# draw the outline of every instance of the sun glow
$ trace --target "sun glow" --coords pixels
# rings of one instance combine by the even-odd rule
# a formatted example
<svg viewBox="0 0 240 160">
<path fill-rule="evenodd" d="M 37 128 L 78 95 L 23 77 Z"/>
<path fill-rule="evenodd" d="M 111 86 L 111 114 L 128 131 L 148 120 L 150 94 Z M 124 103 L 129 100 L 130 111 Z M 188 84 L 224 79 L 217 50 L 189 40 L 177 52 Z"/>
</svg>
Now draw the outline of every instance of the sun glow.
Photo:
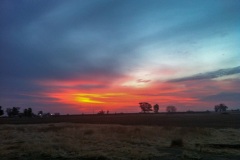
<svg viewBox="0 0 240 160">
<path fill-rule="evenodd" d="M 91 98 L 83 97 L 76 97 L 76 99 L 75 100 L 79 102 L 88 103 L 100 103 L 98 104 L 103 103 L 105 103 L 100 101 L 89 99 Z"/>
<path fill-rule="evenodd" d="M 89 93 L 82 93 L 80 94 L 73 94 L 74 98 L 75 96 L 75 101 L 83 103 L 92 103 L 99 104 L 106 103 L 107 99 L 116 98 L 116 97 L 126 95 L 125 93 L 105 93 L 101 94 Z"/>
</svg>

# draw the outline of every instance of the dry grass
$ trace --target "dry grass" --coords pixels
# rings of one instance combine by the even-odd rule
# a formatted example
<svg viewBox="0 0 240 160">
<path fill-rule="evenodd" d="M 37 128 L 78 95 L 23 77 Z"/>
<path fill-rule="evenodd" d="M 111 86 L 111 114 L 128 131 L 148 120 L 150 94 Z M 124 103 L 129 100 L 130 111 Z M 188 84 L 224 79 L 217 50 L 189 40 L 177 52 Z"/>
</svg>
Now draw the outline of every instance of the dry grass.
<svg viewBox="0 0 240 160">
<path fill-rule="evenodd" d="M 111 125 L 76 124 L 70 123 L 59 123 L 55 124 L 46 124 L 24 125 L 0 125 L 0 132 L 1 139 L 0 144 L 0 153 L 1 159 L 8 159 L 16 157 L 21 157 L 21 159 L 52 159 L 67 158 L 104 159 L 157 159 L 177 152 L 172 148 L 170 148 L 172 140 L 177 139 L 182 141 L 182 146 L 179 150 L 185 151 L 180 154 L 184 157 L 191 155 L 197 157 L 198 157 L 205 153 L 210 154 L 225 154 L 237 156 L 240 156 L 240 151 L 235 149 L 215 149 L 204 147 L 204 144 L 218 143 L 227 144 L 240 144 L 240 129 L 223 129 L 201 128 L 164 127 L 154 126 L 133 126 Z"/>
</svg>

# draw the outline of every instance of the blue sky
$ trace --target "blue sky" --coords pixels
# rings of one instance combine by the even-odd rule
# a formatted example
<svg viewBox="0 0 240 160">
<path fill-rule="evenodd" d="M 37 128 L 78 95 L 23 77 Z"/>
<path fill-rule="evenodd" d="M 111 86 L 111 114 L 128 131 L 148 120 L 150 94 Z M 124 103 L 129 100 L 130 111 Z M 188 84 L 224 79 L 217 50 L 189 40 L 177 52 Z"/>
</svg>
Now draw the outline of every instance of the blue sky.
<svg viewBox="0 0 240 160">
<path fill-rule="evenodd" d="M 0 5 L 0 55 L 1 59 L 0 70 L 0 98 L 2 107 L 18 106 L 23 107 L 31 105 L 35 110 L 44 110 L 48 111 L 59 110 L 64 113 L 69 112 L 88 112 L 85 102 L 71 102 L 68 98 L 67 102 L 63 97 L 58 97 L 56 93 L 67 93 L 73 95 L 77 93 L 105 94 L 109 92 L 117 93 L 121 91 L 134 97 L 138 94 L 145 95 L 128 104 L 122 104 L 122 107 L 116 107 L 116 111 L 138 111 L 136 100 L 145 99 L 152 103 L 163 103 L 163 108 L 168 104 L 174 104 L 179 106 L 180 110 L 197 109 L 192 106 L 209 105 L 210 108 L 214 103 L 220 103 L 219 99 L 209 103 L 205 97 L 210 96 L 234 95 L 239 97 L 240 59 L 239 46 L 240 34 L 239 30 L 240 26 L 240 0 L 185 0 L 181 1 L 171 0 L 75 0 L 64 1 L 46 0 L 27 1 L 19 0 L 1 0 Z M 168 103 L 161 101 L 162 97 L 151 98 L 146 96 L 153 92 L 162 92 L 157 88 L 174 82 L 176 88 L 183 85 L 187 97 L 198 99 L 193 103 L 175 101 L 171 99 Z M 239 102 L 236 98 L 222 102 L 230 105 L 234 108 L 239 107 Z M 193 96 L 186 93 L 202 90 L 207 86 L 214 86 L 215 90 L 204 89 L 206 91 Z M 205 84 L 199 88 L 187 87 L 191 83 L 196 83 Z M 192 78 L 201 74 L 205 77 L 203 82 Z M 108 103 L 112 103 L 116 97 L 108 98 Z M 217 74 L 221 72 L 220 76 L 211 77 L 210 74 Z M 96 102 L 92 97 L 84 97 Z M 171 91 L 177 96 L 179 92 Z M 124 102 L 124 97 L 120 100 Z"/>
</svg>

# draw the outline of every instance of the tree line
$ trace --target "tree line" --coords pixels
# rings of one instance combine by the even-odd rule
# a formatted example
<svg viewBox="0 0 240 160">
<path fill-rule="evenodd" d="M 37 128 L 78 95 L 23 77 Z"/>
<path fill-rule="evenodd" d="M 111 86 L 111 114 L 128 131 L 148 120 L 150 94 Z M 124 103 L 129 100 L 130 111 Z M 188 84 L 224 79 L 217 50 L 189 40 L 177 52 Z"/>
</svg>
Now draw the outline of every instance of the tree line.
<svg viewBox="0 0 240 160">
<path fill-rule="evenodd" d="M 152 107 L 152 106 L 150 103 L 146 102 L 140 102 L 139 104 L 142 112 L 145 113 L 147 113 L 153 111 L 154 113 L 158 113 L 159 111 L 159 106 L 160 105 L 156 104 Z M 225 104 L 221 103 L 222 104 L 215 105 L 214 108 L 215 112 L 226 112 L 228 107 Z M 177 107 L 172 105 L 166 107 L 166 112 L 171 113 L 177 112 Z"/>
<path fill-rule="evenodd" d="M 56 113 L 52 114 L 48 113 L 43 113 L 43 111 L 38 111 L 38 113 L 36 114 L 33 113 L 32 108 L 27 108 L 23 109 L 23 112 L 20 112 L 20 107 L 17 107 L 7 108 L 5 111 L 4 113 L 4 109 L 3 111 L 2 106 L 0 106 L 0 116 L 4 115 L 4 114 L 6 111 L 7 116 L 10 117 L 47 117 L 53 115 L 58 116 L 56 115 L 60 115 L 60 113 Z"/>
<path fill-rule="evenodd" d="M 28 117 L 33 117 L 34 115 L 33 111 L 32 113 L 32 108 L 26 108 L 22 111 L 24 112 L 20 112 L 20 107 L 11 107 L 13 108 L 8 108 L 6 109 L 6 113 L 8 117 L 17 117 L 15 116 L 23 117 L 21 116 Z M 3 111 L 2 106 L 0 106 L 0 116 L 3 115 L 4 115 L 4 109 Z"/>
<path fill-rule="evenodd" d="M 45 116 L 49 116 L 52 114 L 48 113 L 43 113 L 43 111 L 39 111 L 37 115 L 34 114 L 32 110 L 32 108 L 26 108 L 22 111 L 24 112 L 20 112 L 20 107 L 11 107 L 13 108 L 8 108 L 6 109 L 6 113 L 8 117 L 17 117 L 15 116 L 24 117 L 32 117 L 37 116 L 41 117 Z M 140 102 L 139 104 L 141 109 L 143 113 L 147 113 L 153 111 L 154 113 L 158 113 L 159 111 L 159 106 L 160 105 L 156 104 L 152 107 L 152 106 L 150 103 L 146 102 Z M 214 108 L 215 112 L 226 112 L 228 107 L 225 104 L 221 103 L 222 104 L 215 105 Z M 172 105 L 170 105 L 166 107 L 166 112 L 170 113 L 174 113 L 177 112 L 177 107 Z M 2 106 L 0 106 L 0 116 L 4 115 L 4 111 L 2 108 Z M 105 112 L 102 110 L 97 113 L 98 114 L 105 114 Z M 54 115 L 60 115 L 59 113 L 55 113 Z M 106 111 L 106 115 L 107 114 L 110 112 L 108 111 Z"/>
</svg>

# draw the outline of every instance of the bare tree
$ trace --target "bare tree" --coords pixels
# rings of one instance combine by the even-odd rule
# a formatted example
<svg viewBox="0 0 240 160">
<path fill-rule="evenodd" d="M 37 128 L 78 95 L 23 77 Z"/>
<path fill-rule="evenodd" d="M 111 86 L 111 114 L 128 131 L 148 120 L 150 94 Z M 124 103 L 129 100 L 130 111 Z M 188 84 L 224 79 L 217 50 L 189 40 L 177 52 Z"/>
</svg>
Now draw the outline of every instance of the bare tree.
<svg viewBox="0 0 240 160">
<path fill-rule="evenodd" d="M 220 103 L 222 104 L 216 105 L 215 104 L 214 110 L 215 108 L 215 112 L 225 112 L 226 111 L 228 107 L 224 104 Z"/>
<path fill-rule="evenodd" d="M 157 104 L 155 104 L 154 107 L 154 113 L 158 113 L 159 109 L 159 105 Z"/>
<path fill-rule="evenodd" d="M 141 102 L 139 103 L 140 105 L 141 110 L 145 113 L 153 110 L 152 109 L 151 103 L 150 105 L 148 102 L 147 102 Z"/>
<path fill-rule="evenodd" d="M 172 113 L 177 111 L 176 107 L 174 106 L 167 106 L 166 109 L 167 112 Z"/>
<path fill-rule="evenodd" d="M 97 114 L 102 115 L 106 113 L 102 110 L 100 110 Z"/>
</svg>

